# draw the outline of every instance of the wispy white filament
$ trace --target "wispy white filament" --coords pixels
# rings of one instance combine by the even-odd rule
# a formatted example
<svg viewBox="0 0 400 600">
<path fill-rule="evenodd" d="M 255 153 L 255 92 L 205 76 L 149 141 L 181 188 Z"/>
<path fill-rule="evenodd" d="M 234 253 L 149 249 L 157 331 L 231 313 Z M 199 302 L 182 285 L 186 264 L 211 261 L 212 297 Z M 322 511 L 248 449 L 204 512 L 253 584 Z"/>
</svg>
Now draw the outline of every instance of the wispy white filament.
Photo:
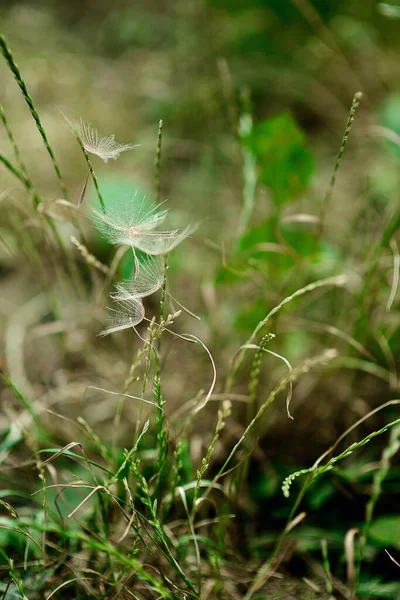
<svg viewBox="0 0 400 600">
<path fill-rule="evenodd" d="M 115 284 L 115 291 L 111 293 L 111 297 L 116 300 L 123 299 L 127 297 L 133 297 L 142 298 L 152 294 L 161 288 L 164 278 L 164 271 L 162 262 L 159 257 L 148 256 L 138 261 L 138 270 L 132 279 L 119 283 Z"/>
<path fill-rule="evenodd" d="M 121 245 L 129 245 L 148 254 L 157 256 L 168 253 L 193 232 L 195 228 L 191 226 L 181 229 L 166 231 L 154 231 L 157 227 L 161 225 L 167 216 L 168 210 L 157 211 L 160 205 L 156 205 L 147 197 L 138 200 L 137 192 L 131 199 L 119 202 L 113 201 L 107 203 L 106 212 L 95 211 L 94 216 L 98 228 L 112 244 Z"/>
<path fill-rule="evenodd" d="M 117 302 L 121 310 L 110 309 L 110 318 L 111 324 L 98 335 L 105 336 L 125 329 L 132 328 L 139 324 L 143 319 L 145 315 L 145 311 L 141 299 L 134 297 L 129 297 L 128 295 L 123 298 L 119 298 Z"/>
<path fill-rule="evenodd" d="M 87 152 L 98 156 L 106 162 L 110 159 L 117 159 L 121 153 L 130 150 L 136 146 L 132 144 L 120 144 L 115 141 L 115 136 L 113 135 L 106 137 L 100 135 L 97 130 L 92 127 L 90 123 L 86 125 L 82 119 L 75 121 L 65 117 L 66 120 L 72 132 L 80 141 Z"/>
</svg>

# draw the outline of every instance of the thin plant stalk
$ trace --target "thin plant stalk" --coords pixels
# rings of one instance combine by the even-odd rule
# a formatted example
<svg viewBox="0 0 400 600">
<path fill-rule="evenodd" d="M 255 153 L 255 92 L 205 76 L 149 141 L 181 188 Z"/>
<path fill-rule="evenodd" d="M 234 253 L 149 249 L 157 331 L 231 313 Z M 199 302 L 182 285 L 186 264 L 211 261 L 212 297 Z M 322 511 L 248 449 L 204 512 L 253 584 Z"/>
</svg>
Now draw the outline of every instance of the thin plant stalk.
<svg viewBox="0 0 400 600">
<path fill-rule="evenodd" d="M 259 383 L 260 374 L 261 366 L 261 362 L 263 355 L 263 350 L 270 341 L 275 337 L 274 334 L 268 333 L 260 340 L 259 349 L 255 353 L 252 365 L 250 376 L 250 380 L 248 388 L 249 392 L 249 401 L 247 407 L 247 421 L 251 421 L 255 414 L 257 395 L 257 391 Z"/>
<path fill-rule="evenodd" d="M 332 286 L 343 286 L 347 281 L 347 277 L 344 275 L 339 275 L 316 281 L 311 283 L 299 289 L 291 295 L 287 297 L 270 311 L 263 320 L 258 323 L 253 332 L 235 359 L 235 362 L 228 375 L 225 386 L 225 393 L 230 393 L 234 384 L 236 377 L 244 358 L 247 349 L 246 347 L 253 343 L 259 333 L 273 315 L 279 311 L 284 306 L 296 298 L 321 287 Z"/>
<path fill-rule="evenodd" d="M 238 450 L 251 434 L 268 407 L 274 402 L 277 396 L 293 382 L 297 380 L 302 375 L 308 372 L 313 368 L 318 366 L 323 365 L 337 357 L 336 351 L 332 349 L 328 349 L 322 354 L 306 360 L 292 371 L 289 375 L 281 379 L 277 385 L 270 393 L 264 402 L 260 407 L 252 420 L 247 426 L 237 443 L 233 447 L 227 458 L 215 476 L 210 486 L 209 490 L 211 490 L 214 484 L 222 477 L 226 470 L 228 465 Z"/>
<path fill-rule="evenodd" d="M 306 493 L 313 482 L 316 475 L 316 471 L 322 461 L 330 454 L 331 454 L 341 441 L 353 430 L 367 419 L 388 406 L 400 404 L 400 400 L 391 400 L 378 407 L 360 419 L 343 433 L 330 448 L 317 459 L 311 469 L 305 469 L 307 476 L 298 494 L 294 503 L 291 508 L 287 521 L 287 525 L 282 531 L 277 540 L 273 551 L 267 562 L 261 567 L 256 581 L 247 593 L 244 600 L 249 600 L 257 590 L 259 581 L 265 581 L 268 574 L 273 566 L 275 560 L 284 539 L 288 531 L 288 526 L 294 518 L 303 499 Z M 381 433 L 387 430 L 387 426 L 378 432 L 374 432 L 365 438 L 359 445 Z M 397 422 L 394 422 L 394 430 L 398 428 Z M 342 454 L 348 455 L 349 449 Z M 302 474 L 299 471 L 297 475 Z M 393 426 L 393 423 L 388 426 Z"/>
<path fill-rule="evenodd" d="M 156 151 L 155 164 L 155 185 L 156 203 L 159 204 L 161 196 L 161 158 L 162 146 L 163 124 L 163 120 L 160 118 L 158 130 Z M 168 255 L 165 255 L 164 262 L 164 278 L 161 290 L 160 307 L 160 315 L 159 322 L 162 322 L 164 315 L 167 281 L 166 276 L 168 265 Z M 157 353 L 156 374 L 159 378 L 160 372 L 160 366 L 161 340 L 161 336 L 159 336 L 157 342 Z"/>
<path fill-rule="evenodd" d="M 159 320 L 160 324 L 164 319 L 164 317 L 166 294 L 167 280 L 168 258 L 168 255 L 165 255 L 164 260 L 164 276 L 163 283 L 161 288 L 160 309 L 160 313 Z M 157 360 L 156 367 L 157 375 L 160 376 L 161 364 L 161 334 L 157 341 Z"/>
<path fill-rule="evenodd" d="M 156 201 L 157 205 L 160 201 L 161 191 L 161 156 L 162 144 L 163 122 L 162 118 L 159 122 L 157 141 L 156 153 L 155 164 L 155 187 Z"/>
<path fill-rule="evenodd" d="M 40 202 L 40 199 L 33 187 L 28 177 L 21 172 L 15 167 L 4 157 L 0 154 L 0 160 L 3 164 L 15 177 L 19 179 L 24 186 L 28 192 L 32 193 L 34 205 L 38 206 Z M 70 260 L 62 239 L 53 220 L 47 217 L 47 222 L 48 222 L 59 246 L 61 251 L 68 262 Z"/>
<path fill-rule="evenodd" d="M 25 175 L 19 171 L 16 167 L 13 166 L 11 162 L 2 155 L 0 155 L 0 161 L 14 176 L 20 180 L 27 189 L 29 189 L 29 183 Z"/>
<path fill-rule="evenodd" d="M 20 179 L 26 188 L 31 193 L 35 209 L 40 204 L 40 198 L 28 174 L 26 166 L 24 162 L 20 151 L 9 124 L 2 104 L 0 101 L 0 118 L 3 123 L 5 129 L 9 140 L 14 152 L 15 157 L 19 166 L 19 173 L 16 169 L 12 170 L 13 174 Z M 83 238 L 83 232 L 76 218 L 73 216 L 73 222 Z M 52 226 L 54 234 L 57 236 L 55 226 Z M 6 164 L 7 168 L 13 168 L 11 164 Z"/>
<path fill-rule="evenodd" d="M 5 114 L 4 107 L 0 101 L 0 118 L 2 121 L 6 131 L 9 140 L 14 152 L 15 157 L 19 165 L 22 174 L 27 176 L 27 171 L 21 155 L 17 144 L 13 135 L 7 119 Z"/>
<path fill-rule="evenodd" d="M 331 571 L 328 553 L 328 547 L 326 539 L 321 539 L 321 550 L 323 561 L 323 567 L 325 572 L 326 584 L 326 590 L 329 595 L 333 594 L 333 589 L 331 577 Z"/>
<path fill-rule="evenodd" d="M 8 46 L 4 36 L 0 34 L 0 51 L 3 55 L 21 90 L 23 96 L 27 104 L 41 136 L 47 151 L 50 157 L 62 191 L 66 200 L 69 200 L 69 196 L 57 162 L 53 151 L 41 122 L 39 115 L 36 110 L 31 97 L 18 67 Z"/>
<path fill-rule="evenodd" d="M 360 538 L 360 551 L 358 556 L 356 572 L 356 581 L 358 581 L 360 576 L 361 566 L 364 556 L 364 552 L 368 537 L 376 505 L 382 492 L 383 483 L 389 472 L 391 459 L 396 455 L 400 448 L 400 424 L 392 428 L 388 444 L 383 450 L 380 465 L 373 478 L 372 491 L 371 497 L 367 504 L 365 514 L 365 518 Z"/>
<path fill-rule="evenodd" d="M 34 206 L 36 209 L 41 201 L 39 196 L 28 174 L 19 149 L 7 120 L 4 109 L 0 102 L 0 117 L 6 130 L 7 135 L 14 151 L 15 156 L 19 165 L 19 170 L 15 167 L 4 157 L 0 154 L 0 160 L 4 165 L 14 176 L 18 178 L 32 197 Z M 49 225 L 60 249 L 79 288 L 82 292 L 83 288 L 80 280 L 80 276 L 75 262 L 66 249 L 62 238 L 52 218 L 46 217 L 46 221 Z M 82 234 L 81 228 L 74 217 L 74 224 Z M 0 35 L 0 49 L 2 39 Z M 66 197 L 68 198 L 68 193 Z"/>
<path fill-rule="evenodd" d="M 313 467 L 299 471 L 286 478 L 282 488 L 286 496 L 288 495 L 284 488 L 288 491 L 288 487 L 295 477 L 304 474 L 308 475 L 305 482 L 302 487 L 290 512 L 288 520 L 288 525 L 292 521 L 303 498 L 306 492 L 318 476 L 330 470 L 336 462 L 350 455 L 356 449 L 366 444 L 373 438 L 387 431 L 387 429 L 400 426 L 400 419 L 397 419 L 379 430 L 373 432 L 360 441 L 353 444 L 340 454 L 332 458 L 324 465 L 320 467 L 315 466 L 320 462 L 321 457 Z M 278 538 L 275 548 L 268 560 L 262 566 L 259 570 L 254 581 L 243 600 L 250 600 L 256 591 L 266 582 L 270 575 L 273 564 L 281 546 L 283 540 L 290 528 L 287 525 Z M 356 582 L 355 576 L 352 582 L 352 589 L 354 589 Z"/>
<path fill-rule="evenodd" d="M 81 140 L 77 138 L 79 144 L 86 160 L 96 191 L 103 213 L 107 212 L 106 211 L 104 200 L 101 193 L 97 178 L 90 159 L 88 154 Z"/>
<path fill-rule="evenodd" d="M 196 485 L 193 494 L 191 517 L 193 522 L 198 505 L 198 498 L 201 482 L 208 468 L 218 440 L 226 424 L 226 421 L 231 413 L 232 404 L 230 400 L 224 400 L 221 407 L 218 412 L 217 424 L 211 441 L 207 449 L 206 456 L 202 459 L 200 468 L 197 470 Z"/>
<path fill-rule="evenodd" d="M 157 430 L 158 453 L 157 462 L 157 471 L 156 473 L 157 481 L 154 494 L 155 498 L 158 498 L 162 483 L 164 471 L 167 464 L 168 450 L 168 429 L 165 425 L 165 413 L 163 409 L 165 402 L 161 390 L 161 383 L 157 374 L 154 378 L 153 391 L 156 400 L 157 408 L 157 418 L 156 416 Z"/>
<path fill-rule="evenodd" d="M 322 204 L 322 220 L 323 220 L 327 212 L 332 194 L 335 186 L 337 175 L 350 132 L 354 119 L 362 97 L 362 92 L 356 92 L 353 98 L 345 129 L 342 139 L 341 144 L 329 185 Z"/>
<path fill-rule="evenodd" d="M 145 370 L 143 376 L 142 390 L 141 395 L 143 399 L 145 396 L 150 369 L 151 361 L 151 355 L 152 351 L 155 352 L 153 345 L 154 341 L 157 331 L 155 327 L 155 320 L 153 319 L 150 323 L 148 330 L 149 333 L 148 338 L 145 342 L 147 353 L 145 364 Z M 139 407 L 137 417 L 135 430 L 135 434 L 134 441 L 138 437 L 142 414 L 143 407 L 141 402 Z"/>
<path fill-rule="evenodd" d="M 142 347 L 138 349 L 135 360 L 131 364 L 128 375 L 124 383 L 123 393 L 118 404 L 114 419 L 113 427 L 114 437 L 114 444 L 115 451 L 117 448 L 117 441 L 116 436 L 119 429 L 123 411 L 125 402 L 126 395 L 130 387 L 137 377 L 136 376 L 136 371 L 141 362 L 143 358 L 148 352 L 148 340 Z M 136 437 L 141 423 L 137 422 L 135 430 L 135 435 Z"/>
</svg>

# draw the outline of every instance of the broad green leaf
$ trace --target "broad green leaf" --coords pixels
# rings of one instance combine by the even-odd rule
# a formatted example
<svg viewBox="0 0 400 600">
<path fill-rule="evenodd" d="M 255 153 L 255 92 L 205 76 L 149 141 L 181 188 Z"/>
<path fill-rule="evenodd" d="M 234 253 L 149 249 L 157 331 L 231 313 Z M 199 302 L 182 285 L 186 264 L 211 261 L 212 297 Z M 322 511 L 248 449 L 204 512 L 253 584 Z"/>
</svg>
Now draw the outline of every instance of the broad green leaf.
<svg viewBox="0 0 400 600">
<path fill-rule="evenodd" d="M 376 519 L 372 524 L 369 533 L 371 539 L 383 546 L 388 546 L 400 549 L 400 515 L 394 515 L 392 516 L 387 516 Z"/>
<path fill-rule="evenodd" d="M 246 304 L 236 315 L 234 319 L 234 326 L 236 331 L 243 331 L 248 332 L 253 330 L 257 325 L 265 316 L 268 311 L 268 307 L 266 306 L 266 302 L 261 299 Z"/>
<path fill-rule="evenodd" d="M 259 244 L 271 242 L 275 242 L 276 240 L 275 233 L 277 225 L 277 219 L 271 218 L 252 228 L 246 231 L 239 241 L 238 252 L 244 252 Z"/>
<path fill-rule="evenodd" d="M 314 170 L 314 158 L 307 146 L 305 136 L 290 114 L 286 112 L 264 121 L 254 127 L 252 132 L 247 139 L 247 143 L 258 159 L 260 182 L 267 186 L 271 191 L 276 205 L 281 205 L 294 199 L 306 190 Z"/>
<path fill-rule="evenodd" d="M 318 234 L 319 232 L 319 226 L 314 223 L 298 221 L 298 223 L 295 219 L 303 217 L 312 217 L 309 215 L 295 215 L 292 217 L 288 217 L 288 222 L 282 221 L 279 230 L 281 241 L 285 243 L 292 248 L 295 253 L 300 257 L 309 257 L 316 252 L 319 242 Z"/>
</svg>

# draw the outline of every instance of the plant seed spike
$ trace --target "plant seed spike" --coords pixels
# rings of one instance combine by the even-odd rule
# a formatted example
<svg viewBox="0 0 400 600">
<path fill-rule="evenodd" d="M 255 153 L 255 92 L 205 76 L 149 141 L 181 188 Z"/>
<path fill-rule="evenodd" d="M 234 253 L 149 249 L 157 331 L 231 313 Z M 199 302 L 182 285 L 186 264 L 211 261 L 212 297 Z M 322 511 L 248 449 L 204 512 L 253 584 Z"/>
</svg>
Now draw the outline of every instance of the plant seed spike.
<svg viewBox="0 0 400 600">
<path fill-rule="evenodd" d="M 359 91 L 354 94 L 345 130 L 331 179 L 328 188 L 324 198 L 323 202 L 322 211 L 324 216 L 328 206 L 331 198 L 336 181 L 336 179 L 340 164 L 345 148 L 348 138 L 355 116 L 356 111 L 359 106 L 362 96 L 362 92 Z"/>
</svg>

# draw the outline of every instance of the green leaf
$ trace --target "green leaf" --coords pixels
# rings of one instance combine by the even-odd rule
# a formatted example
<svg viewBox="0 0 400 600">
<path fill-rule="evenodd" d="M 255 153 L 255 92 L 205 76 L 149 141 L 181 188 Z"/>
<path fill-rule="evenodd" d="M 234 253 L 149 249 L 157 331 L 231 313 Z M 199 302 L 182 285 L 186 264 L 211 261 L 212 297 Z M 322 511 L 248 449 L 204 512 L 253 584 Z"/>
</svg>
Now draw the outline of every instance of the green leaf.
<svg viewBox="0 0 400 600">
<path fill-rule="evenodd" d="M 381 125 L 385 128 L 397 135 L 400 135 L 400 92 L 394 92 L 387 96 L 379 111 L 379 120 Z M 400 149 L 398 144 L 388 138 L 386 140 L 388 148 L 390 149 L 395 156 L 400 157 Z"/>
<path fill-rule="evenodd" d="M 387 516 L 376 519 L 371 526 L 369 533 L 371 539 L 383 546 L 389 546 L 400 549 L 400 516 L 396 515 L 391 516 Z"/>
<path fill-rule="evenodd" d="M 258 301 L 251 300 L 253 301 L 246 303 L 244 307 L 237 313 L 234 319 L 234 327 L 236 331 L 250 332 L 255 328 L 260 321 L 264 318 L 267 311 L 266 303 L 262 298 Z"/>
<path fill-rule="evenodd" d="M 239 241 L 238 252 L 245 252 L 257 245 L 269 242 L 276 242 L 276 236 L 275 234 L 278 221 L 273 217 L 262 222 L 251 229 L 247 230 Z"/>
<path fill-rule="evenodd" d="M 270 188 L 276 204 L 281 205 L 288 201 L 293 200 L 307 188 L 314 170 L 315 161 L 313 155 L 307 146 L 305 136 L 290 114 L 286 112 L 266 120 L 255 126 L 247 139 L 247 144 L 256 156 L 258 161 L 260 182 Z"/>
<path fill-rule="evenodd" d="M 381 582 L 379 579 L 375 578 L 365 582 L 361 582 L 357 590 L 358 596 L 362 597 L 366 596 L 368 598 L 385 598 L 389 600 L 399 597 L 400 590 L 400 586 L 398 582 Z"/>
</svg>

